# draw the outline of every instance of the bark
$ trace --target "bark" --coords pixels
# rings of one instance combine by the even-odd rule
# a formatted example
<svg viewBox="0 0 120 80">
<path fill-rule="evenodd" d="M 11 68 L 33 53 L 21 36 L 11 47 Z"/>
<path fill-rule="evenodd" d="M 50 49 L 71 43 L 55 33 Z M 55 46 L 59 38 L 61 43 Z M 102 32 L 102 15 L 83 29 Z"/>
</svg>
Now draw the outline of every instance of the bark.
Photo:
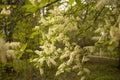
<svg viewBox="0 0 120 80">
<path fill-rule="evenodd" d="M 120 40 L 119 43 L 117 51 L 119 60 L 118 63 L 118 68 L 120 71 Z"/>
</svg>

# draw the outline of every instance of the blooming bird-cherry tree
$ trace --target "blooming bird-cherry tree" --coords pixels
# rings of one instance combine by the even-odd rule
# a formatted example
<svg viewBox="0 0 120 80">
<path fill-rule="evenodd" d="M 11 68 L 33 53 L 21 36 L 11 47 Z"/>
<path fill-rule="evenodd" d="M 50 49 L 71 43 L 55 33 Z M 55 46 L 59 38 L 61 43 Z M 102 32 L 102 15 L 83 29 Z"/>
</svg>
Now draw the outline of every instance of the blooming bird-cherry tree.
<svg viewBox="0 0 120 80">
<path fill-rule="evenodd" d="M 83 67 L 83 63 L 87 60 L 86 59 L 84 55 L 84 51 L 78 44 L 78 37 L 75 37 L 76 33 L 78 30 L 76 22 L 74 21 L 74 17 L 70 16 L 63 16 L 60 10 L 58 9 L 54 9 L 56 10 L 50 11 L 52 17 L 50 17 L 42 18 L 40 22 L 41 22 L 41 24 L 37 31 L 39 30 L 39 31 L 41 35 L 42 41 L 40 41 L 40 50 L 36 50 L 35 53 L 38 54 L 38 57 L 37 57 L 32 60 L 39 69 L 41 75 L 46 75 L 46 71 L 47 72 L 51 73 L 45 69 L 48 68 L 52 70 L 53 68 L 55 69 L 54 74 L 53 73 L 51 74 L 55 77 L 57 77 L 61 75 L 61 74 L 68 73 L 74 71 L 77 73 L 75 74 L 81 77 L 81 79 L 84 79 L 84 74 L 91 72 L 88 69 Z M 73 40 L 74 36 L 76 39 L 76 41 Z M 52 78 L 52 79 L 53 80 L 55 78 Z"/>
</svg>

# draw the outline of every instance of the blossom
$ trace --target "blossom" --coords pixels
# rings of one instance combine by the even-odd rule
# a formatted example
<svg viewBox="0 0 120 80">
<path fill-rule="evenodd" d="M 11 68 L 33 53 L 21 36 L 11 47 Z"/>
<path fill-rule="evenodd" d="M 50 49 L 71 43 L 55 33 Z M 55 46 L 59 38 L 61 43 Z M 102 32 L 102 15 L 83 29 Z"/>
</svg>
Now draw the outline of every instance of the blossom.
<svg viewBox="0 0 120 80">
<path fill-rule="evenodd" d="M 1 14 L 4 14 L 9 15 L 11 13 L 10 8 L 11 6 L 10 5 L 2 9 Z"/>
<path fill-rule="evenodd" d="M 9 46 L 14 49 L 21 47 L 20 46 L 20 42 L 12 42 L 8 44 L 10 45 Z"/>
<path fill-rule="evenodd" d="M 13 50 L 7 50 L 7 57 L 9 57 L 16 58 L 15 51 Z"/>
</svg>

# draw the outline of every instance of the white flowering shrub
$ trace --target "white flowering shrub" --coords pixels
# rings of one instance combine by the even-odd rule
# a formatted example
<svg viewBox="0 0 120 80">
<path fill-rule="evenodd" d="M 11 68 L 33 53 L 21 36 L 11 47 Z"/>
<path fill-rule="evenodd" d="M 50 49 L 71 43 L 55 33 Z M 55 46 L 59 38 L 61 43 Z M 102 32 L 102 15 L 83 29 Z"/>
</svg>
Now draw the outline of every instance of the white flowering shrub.
<svg viewBox="0 0 120 80">
<path fill-rule="evenodd" d="M 63 16 L 59 9 L 57 9 L 53 11 L 50 11 L 52 17 L 50 17 L 42 18 L 40 22 L 41 22 L 41 25 L 38 29 L 38 26 L 33 29 L 34 30 L 39 31 L 41 36 L 40 41 L 40 50 L 36 50 L 35 53 L 39 56 L 32 60 L 39 69 L 40 70 L 40 74 L 46 79 L 44 80 L 53 80 L 57 78 L 63 74 L 73 72 L 75 72 L 76 75 L 80 77 L 81 80 L 85 79 L 84 78 L 84 74 L 91 72 L 88 69 L 83 67 L 83 63 L 88 60 L 86 58 L 84 55 L 84 51 L 78 44 L 78 37 L 76 37 L 76 33 L 78 32 L 78 28 L 75 26 L 77 26 L 75 20 L 74 22 L 74 17 L 70 16 L 71 17 L 65 16 Z M 63 78 L 60 79 L 64 80 Z"/>
<path fill-rule="evenodd" d="M 8 59 L 11 58 L 13 59 L 16 58 L 16 54 L 15 50 L 20 47 L 20 43 L 18 42 L 14 42 L 8 43 L 10 42 L 5 42 L 4 39 L 0 39 L 0 61 L 3 62 L 7 62 Z"/>
<path fill-rule="evenodd" d="M 102 27 L 97 28 L 94 32 L 95 32 L 96 36 L 92 37 L 92 39 L 96 41 L 95 44 L 95 46 L 92 46 L 96 49 L 94 51 L 95 55 L 97 54 L 95 53 L 99 53 L 97 55 L 102 56 L 119 57 L 116 55 L 117 47 L 119 46 L 120 36 L 120 27 L 118 26 L 113 26 L 110 21 L 111 20 L 106 19 L 105 25 Z M 96 50 L 97 48 L 97 52 Z M 119 56 L 119 53 L 118 54 Z"/>
</svg>

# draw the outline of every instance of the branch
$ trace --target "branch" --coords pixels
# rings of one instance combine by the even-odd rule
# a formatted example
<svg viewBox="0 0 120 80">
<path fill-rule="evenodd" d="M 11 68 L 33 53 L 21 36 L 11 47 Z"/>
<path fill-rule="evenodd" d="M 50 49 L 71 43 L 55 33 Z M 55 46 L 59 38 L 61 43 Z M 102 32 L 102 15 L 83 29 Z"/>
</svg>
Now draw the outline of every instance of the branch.
<svg viewBox="0 0 120 80">
<path fill-rule="evenodd" d="M 92 24 L 88 26 L 85 30 L 81 31 L 79 34 L 82 34 L 84 32 L 82 31 L 86 31 L 91 28 L 98 18 L 104 9 L 104 6 L 101 10 L 101 12 L 100 10 L 97 14 L 96 12 L 97 16 L 95 16 L 95 19 L 94 19 Z"/>
<path fill-rule="evenodd" d="M 86 12 L 82 21 L 83 25 L 85 21 L 86 21 L 89 9 L 89 4 L 87 4 L 86 7 L 87 7 Z"/>
<path fill-rule="evenodd" d="M 104 9 L 106 7 L 104 7 L 101 9 L 102 10 L 95 14 L 98 16 L 95 16 L 94 21 L 93 20 L 94 24 Z"/>
<path fill-rule="evenodd" d="M 56 0 L 52 2 L 47 4 L 46 5 L 41 8 L 43 8 L 47 7 L 61 0 Z"/>
</svg>

